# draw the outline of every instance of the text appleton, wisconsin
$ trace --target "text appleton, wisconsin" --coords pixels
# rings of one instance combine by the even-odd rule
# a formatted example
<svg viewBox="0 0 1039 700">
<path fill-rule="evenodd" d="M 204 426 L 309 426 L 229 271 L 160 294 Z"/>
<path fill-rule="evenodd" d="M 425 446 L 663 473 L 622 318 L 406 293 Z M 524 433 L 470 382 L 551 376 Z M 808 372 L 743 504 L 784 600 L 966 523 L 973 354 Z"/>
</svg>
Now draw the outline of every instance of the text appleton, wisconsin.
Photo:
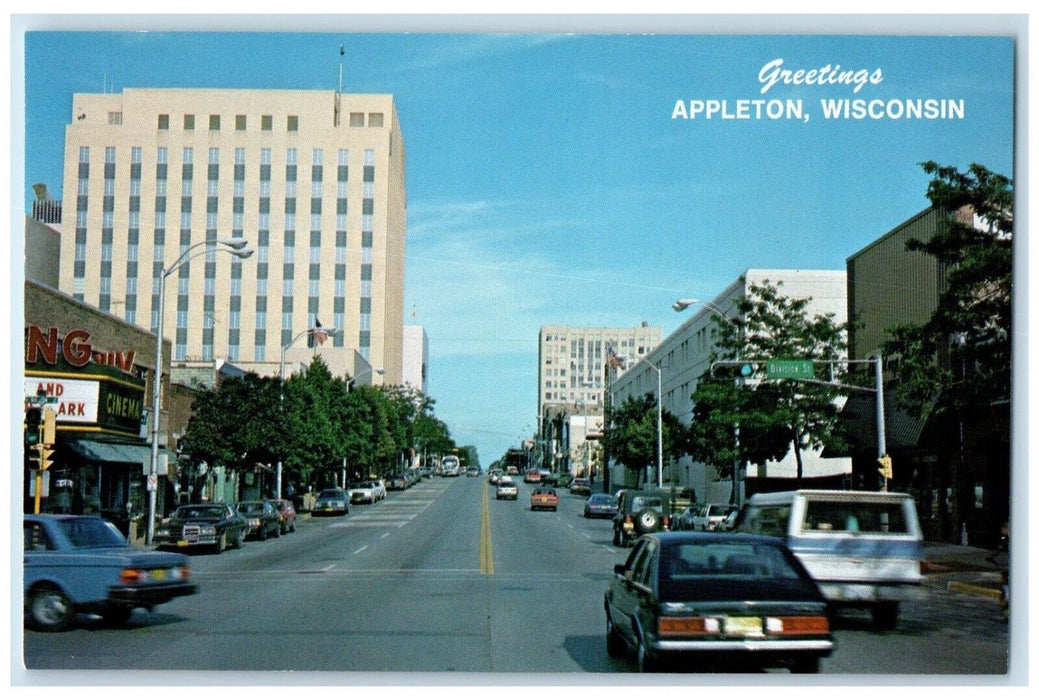
<svg viewBox="0 0 1039 700">
<path fill-rule="evenodd" d="M 964 119 L 966 110 L 964 99 L 938 97 L 870 98 L 856 96 L 866 87 L 880 85 L 883 81 L 882 69 L 843 69 L 839 64 L 810 69 L 793 69 L 785 67 L 783 59 L 777 58 L 765 64 L 759 72 L 760 93 L 763 97 L 736 99 L 677 99 L 671 113 L 671 120 L 760 120 L 809 122 L 811 115 L 803 98 L 784 98 L 764 97 L 775 85 L 792 86 L 848 88 L 852 96 L 818 98 L 821 117 L 827 120 L 949 120 Z"/>
</svg>

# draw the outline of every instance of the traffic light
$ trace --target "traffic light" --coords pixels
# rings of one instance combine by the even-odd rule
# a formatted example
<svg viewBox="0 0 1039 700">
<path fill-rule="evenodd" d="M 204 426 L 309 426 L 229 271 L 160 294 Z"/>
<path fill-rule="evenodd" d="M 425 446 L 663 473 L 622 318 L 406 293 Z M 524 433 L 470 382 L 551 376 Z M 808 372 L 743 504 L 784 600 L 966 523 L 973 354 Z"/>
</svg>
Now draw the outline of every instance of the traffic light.
<svg viewBox="0 0 1039 700">
<path fill-rule="evenodd" d="M 33 406 L 25 410 L 24 427 L 25 444 L 29 446 L 34 446 L 40 442 L 41 434 L 42 411 L 39 407 Z"/>
<path fill-rule="evenodd" d="M 53 445 L 56 437 L 56 416 L 55 411 L 51 408 L 43 408 L 42 434 L 39 442 L 48 445 Z"/>
<path fill-rule="evenodd" d="M 760 363 L 748 361 L 716 361 L 711 366 L 711 373 L 714 378 L 725 378 L 748 379 L 753 377 L 758 374 L 760 368 Z"/>
<path fill-rule="evenodd" d="M 34 470 L 45 471 L 53 464 L 53 456 L 54 450 L 53 446 L 39 443 L 30 447 L 28 451 L 28 458 L 30 463 L 30 467 Z"/>
</svg>

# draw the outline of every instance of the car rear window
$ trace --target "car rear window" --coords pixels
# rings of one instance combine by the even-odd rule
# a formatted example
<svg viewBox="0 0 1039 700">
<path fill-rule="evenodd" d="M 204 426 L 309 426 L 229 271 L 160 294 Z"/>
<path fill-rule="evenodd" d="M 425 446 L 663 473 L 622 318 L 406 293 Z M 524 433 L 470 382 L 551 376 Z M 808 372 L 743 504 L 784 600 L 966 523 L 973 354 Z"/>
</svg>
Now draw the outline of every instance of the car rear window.
<svg viewBox="0 0 1039 700">
<path fill-rule="evenodd" d="M 788 595 L 815 597 L 819 595 L 815 584 L 793 556 L 779 546 L 767 543 L 679 543 L 666 548 L 662 551 L 659 572 L 662 597 L 666 600 L 724 600 L 733 596 L 750 595 L 764 599 L 780 599 Z"/>
<path fill-rule="evenodd" d="M 809 499 L 806 504 L 803 531 L 815 531 L 864 533 L 909 534 L 909 528 L 901 502 L 825 501 Z"/>
<path fill-rule="evenodd" d="M 97 518 L 77 518 L 57 521 L 73 545 L 78 548 L 97 548 L 126 546 L 127 542 L 117 530 L 106 522 Z"/>
<path fill-rule="evenodd" d="M 661 498 L 651 497 L 639 496 L 632 499 L 632 510 L 637 511 L 646 508 L 661 508 L 662 506 Z"/>
</svg>

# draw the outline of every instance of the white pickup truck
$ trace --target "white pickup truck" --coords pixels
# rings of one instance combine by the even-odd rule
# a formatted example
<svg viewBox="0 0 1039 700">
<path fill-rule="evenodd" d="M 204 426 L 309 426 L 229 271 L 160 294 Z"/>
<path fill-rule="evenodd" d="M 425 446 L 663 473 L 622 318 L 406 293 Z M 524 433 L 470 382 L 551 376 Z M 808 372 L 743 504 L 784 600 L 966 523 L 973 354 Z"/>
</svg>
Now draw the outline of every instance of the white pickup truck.
<svg viewBox="0 0 1039 700">
<path fill-rule="evenodd" d="M 912 497 L 902 493 L 847 491 L 801 490 L 788 492 L 756 494 L 748 501 L 736 525 L 737 531 L 781 537 L 816 581 L 825 596 L 833 605 L 868 607 L 878 628 L 891 629 L 896 626 L 900 601 L 918 599 L 924 596 L 922 567 L 923 555 L 922 535 Z"/>
</svg>

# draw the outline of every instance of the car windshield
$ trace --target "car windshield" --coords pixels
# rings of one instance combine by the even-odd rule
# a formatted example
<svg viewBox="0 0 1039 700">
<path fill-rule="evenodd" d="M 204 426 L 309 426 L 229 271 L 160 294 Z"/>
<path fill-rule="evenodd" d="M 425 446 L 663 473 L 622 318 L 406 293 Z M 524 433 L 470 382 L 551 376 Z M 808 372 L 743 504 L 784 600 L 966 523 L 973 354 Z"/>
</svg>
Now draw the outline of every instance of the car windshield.
<svg viewBox="0 0 1039 700">
<path fill-rule="evenodd" d="M 909 534 L 908 525 L 901 502 L 832 502 L 809 500 L 805 512 L 804 530 L 852 532 L 861 533 L 884 533 Z"/>
<path fill-rule="evenodd" d="M 91 548 L 120 547 L 127 546 L 127 541 L 112 524 L 98 518 L 74 518 L 57 521 L 75 548 Z"/>
<path fill-rule="evenodd" d="M 183 519 L 193 519 L 197 518 L 216 519 L 223 517 L 224 511 L 223 507 L 219 506 L 187 506 L 176 509 L 173 517 Z"/>
<path fill-rule="evenodd" d="M 264 512 L 263 504 L 259 502 L 244 502 L 239 504 L 238 505 L 237 510 L 241 513 L 246 514 L 257 513 Z"/>
<path fill-rule="evenodd" d="M 793 556 L 775 544 L 760 542 L 727 542 L 714 542 L 674 543 L 662 549 L 658 574 L 662 600 L 677 601 L 712 600 L 780 600 L 790 597 L 815 599 L 820 596 L 815 584 Z"/>
<path fill-rule="evenodd" d="M 343 494 L 340 490 L 336 489 L 322 490 L 317 498 L 321 499 L 322 498 L 327 499 L 342 498 Z"/>
<path fill-rule="evenodd" d="M 632 510 L 637 511 L 646 508 L 661 508 L 662 506 L 661 499 L 656 497 L 638 496 L 632 498 Z"/>
<path fill-rule="evenodd" d="M 611 505 L 613 502 L 613 498 L 606 494 L 597 494 L 590 497 L 589 503 L 599 505 Z"/>
</svg>

